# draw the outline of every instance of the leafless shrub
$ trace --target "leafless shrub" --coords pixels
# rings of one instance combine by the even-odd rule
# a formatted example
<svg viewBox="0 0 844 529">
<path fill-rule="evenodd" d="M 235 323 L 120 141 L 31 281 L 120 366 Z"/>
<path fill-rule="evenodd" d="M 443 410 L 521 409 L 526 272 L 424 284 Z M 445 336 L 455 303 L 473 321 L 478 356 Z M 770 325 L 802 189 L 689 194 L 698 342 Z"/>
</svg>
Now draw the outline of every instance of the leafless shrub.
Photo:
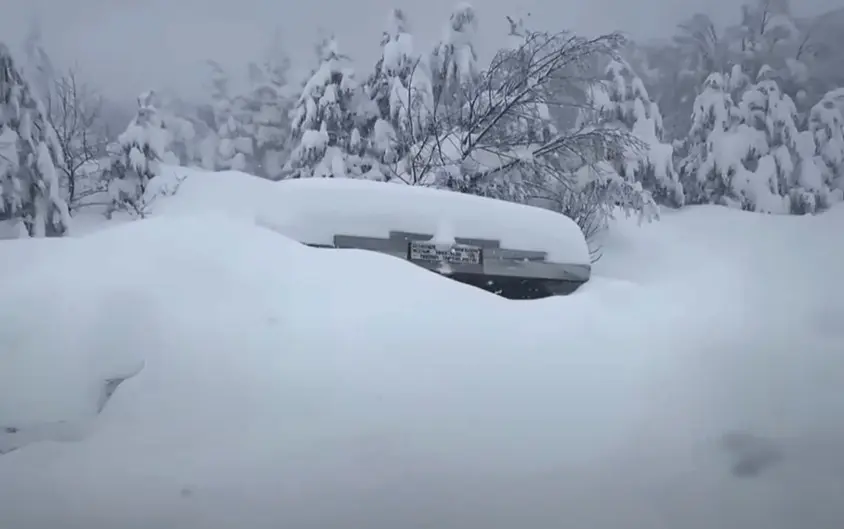
<svg viewBox="0 0 844 529">
<path fill-rule="evenodd" d="M 461 182 L 452 179 L 451 186 L 465 191 L 506 172 L 528 164 L 541 164 L 551 155 L 574 153 L 577 157 L 585 139 L 591 139 L 602 132 L 595 129 L 547 134 L 540 138 L 512 126 L 521 120 L 539 120 L 535 110 L 540 106 L 553 107 L 571 104 L 571 99 L 560 93 L 559 88 L 564 81 L 572 85 L 593 82 L 588 76 L 579 74 L 588 71 L 597 56 L 615 55 L 625 41 L 620 34 L 614 33 L 590 39 L 567 33 L 525 32 L 523 44 L 517 50 L 501 50 L 477 81 L 462 88 L 460 97 L 450 98 L 461 103 L 447 108 L 442 96 L 434 99 L 432 109 L 415 104 L 401 113 L 406 121 L 397 131 L 396 143 L 398 150 L 408 154 L 389 166 L 389 176 L 417 185 L 428 184 L 438 180 L 437 176 L 458 166 L 463 172 Z M 407 84 L 406 100 L 416 102 L 419 98 L 410 79 Z M 496 159 L 498 163 L 488 164 L 488 159 Z M 418 64 L 410 76 L 416 75 Z"/>
<path fill-rule="evenodd" d="M 91 173 L 99 170 L 97 164 L 104 151 L 105 145 L 104 138 L 95 132 L 102 107 L 102 98 L 88 86 L 80 83 L 74 70 L 69 70 L 65 75 L 55 80 L 45 102 L 47 115 L 56 133 L 60 151 L 61 163 L 57 166 L 67 186 L 69 208 L 73 209 L 78 205 L 80 180 Z M 81 192 L 87 196 L 100 190 L 85 189 Z"/>
<path fill-rule="evenodd" d="M 428 185 L 546 207 L 570 217 L 579 225 L 590 244 L 593 262 L 600 258 L 597 236 L 619 208 L 627 214 L 636 213 L 650 217 L 657 215 L 651 197 L 637 185 L 619 176 L 608 163 L 645 146 L 627 131 L 606 124 L 599 109 L 590 107 L 589 91 L 603 81 L 596 65 L 618 56 L 626 41 L 618 32 L 593 38 L 579 37 L 568 32 L 552 33 L 521 30 L 516 36 L 523 42 L 518 48 L 501 50 L 477 80 L 460 88 L 461 92 L 446 99 L 441 92 L 430 107 L 420 103 L 425 99 L 414 88 L 413 76 L 420 74 L 420 64 L 416 64 L 405 83 L 407 92 L 403 99 L 412 103 L 398 113 L 404 121 L 396 126 L 390 163 L 382 164 L 387 177 L 413 185 Z M 548 114 L 560 113 L 583 116 L 564 130 L 557 130 Z M 511 33 L 518 25 L 511 20 Z"/>
</svg>

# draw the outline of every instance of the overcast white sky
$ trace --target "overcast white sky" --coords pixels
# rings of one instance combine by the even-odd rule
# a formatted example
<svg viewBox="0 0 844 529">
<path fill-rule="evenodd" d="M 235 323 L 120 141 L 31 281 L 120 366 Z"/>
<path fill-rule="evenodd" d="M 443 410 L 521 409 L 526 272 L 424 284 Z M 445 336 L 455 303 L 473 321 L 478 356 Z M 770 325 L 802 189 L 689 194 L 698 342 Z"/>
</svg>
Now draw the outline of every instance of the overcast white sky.
<svg viewBox="0 0 844 529">
<path fill-rule="evenodd" d="M 408 14 L 416 40 L 423 46 L 435 40 L 457 0 L 0 0 L 0 39 L 17 48 L 34 13 L 40 15 L 48 51 L 60 65 L 75 63 L 87 79 L 115 97 L 129 98 L 148 88 L 171 89 L 190 97 L 203 88 L 204 60 L 213 58 L 230 67 L 240 67 L 251 57 L 257 56 L 267 44 L 275 27 L 281 28 L 288 51 L 303 62 L 310 60 L 318 28 L 336 33 L 343 50 L 367 69 L 378 51 L 378 43 L 388 9 L 401 6 Z M 740 0 L 473 0 L 480 19 L 479 45 L 483 54 L 498 45 L 505 28 L 504 15 L 531 13 L 533 21 L 550 28 L 567 28 L 586 33 L 621 29 L 635 36 L 666 36 L 680 19 L 696 11 L 708 12 L 721 23 L 738 16 Z M 802 0 L 791 2 L 800 13 L 812 13 L 842 5 L 842 0 Z"/>
</svg>

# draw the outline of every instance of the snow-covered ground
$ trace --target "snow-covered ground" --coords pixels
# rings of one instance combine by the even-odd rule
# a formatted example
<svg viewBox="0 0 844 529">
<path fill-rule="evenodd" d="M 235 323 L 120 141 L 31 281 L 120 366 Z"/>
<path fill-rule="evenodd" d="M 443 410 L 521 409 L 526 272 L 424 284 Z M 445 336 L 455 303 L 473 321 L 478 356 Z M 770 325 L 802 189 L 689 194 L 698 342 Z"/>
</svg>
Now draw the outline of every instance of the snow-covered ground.
<svg viewBox="0 0 844 529">
<path fill-rule="evenodd" d="M 690 208 L 643 227 L 621 220 L 608 235 L 592 281 L 572 296 L 528 302 L 507 301 L 381 254 L 306 248 L 255 222 L 255 217 L 188 207 L 188 190 L 160 201 L 152 219 L 118 224 L 83 237 L 63 240 L 4 241 L 0 247 L 0 450 L 24 439 L 49 439 L 0 455 L 0 528 L 128 529 L 473 528 L 708 529 L 712 528 L 837 529 L 844 518 L 844 402 L 840 390 L 844 374 L 844 247 L 840 245 L 844 208 L 811 218 L 769 217 L 713 207 Z M 128 377 L 99 415 L 104 380 Z"/>
</svg>

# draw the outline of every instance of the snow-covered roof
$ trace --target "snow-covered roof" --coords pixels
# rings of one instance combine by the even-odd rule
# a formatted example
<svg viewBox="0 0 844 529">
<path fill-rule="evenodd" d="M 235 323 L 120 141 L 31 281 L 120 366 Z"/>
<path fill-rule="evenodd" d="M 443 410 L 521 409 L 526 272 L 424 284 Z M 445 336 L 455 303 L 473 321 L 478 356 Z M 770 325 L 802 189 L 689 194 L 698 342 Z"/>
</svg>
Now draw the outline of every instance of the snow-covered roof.
<svg viewBox="0 0 844 529">
<path fill-rule="evenodd" d="M 431 234 L 446 230 L 461 238 L 499 240 L 502 248 L 546 252 L 549 262 L 590 264 L 587 244 L 579 227 L 570 218 L 545 209 L 438 189 L 353 179 L 301 179 L 272 182 L 238 172 L 204 172 L 173 168 L 173 174 L 188 174 L 176 195 L 156 206 L 162 210 L 194 212 L 198 209 L 220 210 L 246 217 L 306 244 L 332 245 L 336 235 L 388 238 L 391 231 Z M 167 175 L 156 179 L 156 183 L 167 182 Z"/>
<path fill-rule="evenodd" d="M 560 262 L 589 263 L 588 249 L 583 234 L 572 219 L 545 209 L 438 189 L 352 179 L 301 179 L 284 181 L 277 184 L 285 198 L 295 202 L 294 214 L 285 228 L 293 237 L 308 242 L 330 244 L 337 233 L 386 238 L 391 230 L 432 234 L 445 229 L 458 237 L 499 240 L 504 248 L 547 252 L 549 260 Z"/>
</svg>

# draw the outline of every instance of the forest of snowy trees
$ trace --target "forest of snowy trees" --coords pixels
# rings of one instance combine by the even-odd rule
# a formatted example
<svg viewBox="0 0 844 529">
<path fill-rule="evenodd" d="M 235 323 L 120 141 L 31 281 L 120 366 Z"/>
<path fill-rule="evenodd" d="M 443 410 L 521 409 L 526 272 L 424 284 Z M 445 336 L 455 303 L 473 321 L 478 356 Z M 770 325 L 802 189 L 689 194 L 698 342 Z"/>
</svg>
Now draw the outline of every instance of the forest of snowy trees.
<svg viewBox="0 0 844 529">
<path fill-rule="evenodd" d="M 144 190 L 163 164 L 241 171 L 274 180 L 311 177 L 364 178 L 404 184 L 434 186 L 548 207 L 572 217 L 587 231 L 598 230 L 617 207 L 648 219 L 658 216 L 659 209 L 711 203 L 767 214 L 812 214 L 842 200 L 844 184 L 844 11 L 806 20 L 792 15 L 787 0 L 756 0 L 740 9 L 733 24 L 721 30 L 706 15 L 694 15 L 677 27 L 675 38 L 662 42 L 632 42 L 615 33 L 593 37 L 531 29 L 530 20 L 483 21 L 472 5 L 460 4 L 444 20 L 443 38 L 429 49 L 414 41 L 412 24 L 400 9 L 387 13 L 383 35 L 371 39 L 382 51 L 370 69 L 359 69 L 331 36 L 316 43 L 311 74 L 303 80 L 291 76 L 290 58 L 278 49 L 252 62 L 240 76 L 209 60 L 206 101 L 187 101 L 152 90 L 139 96 L 133 116 L 120 117 L 108 100 L 74 73 L 55 68 L 35 26 L 18 58 L 0 46 L 0 219 L 20 219 L 20 235 L 51 236 L 66 233 L 73 215 L 91 205 L 107 205 L 106 211 L 143 212 Z M 474 42 L 479 22 L 501 25 L 501 48 L 488 63 L 481 63 Z"/>
</svg>

